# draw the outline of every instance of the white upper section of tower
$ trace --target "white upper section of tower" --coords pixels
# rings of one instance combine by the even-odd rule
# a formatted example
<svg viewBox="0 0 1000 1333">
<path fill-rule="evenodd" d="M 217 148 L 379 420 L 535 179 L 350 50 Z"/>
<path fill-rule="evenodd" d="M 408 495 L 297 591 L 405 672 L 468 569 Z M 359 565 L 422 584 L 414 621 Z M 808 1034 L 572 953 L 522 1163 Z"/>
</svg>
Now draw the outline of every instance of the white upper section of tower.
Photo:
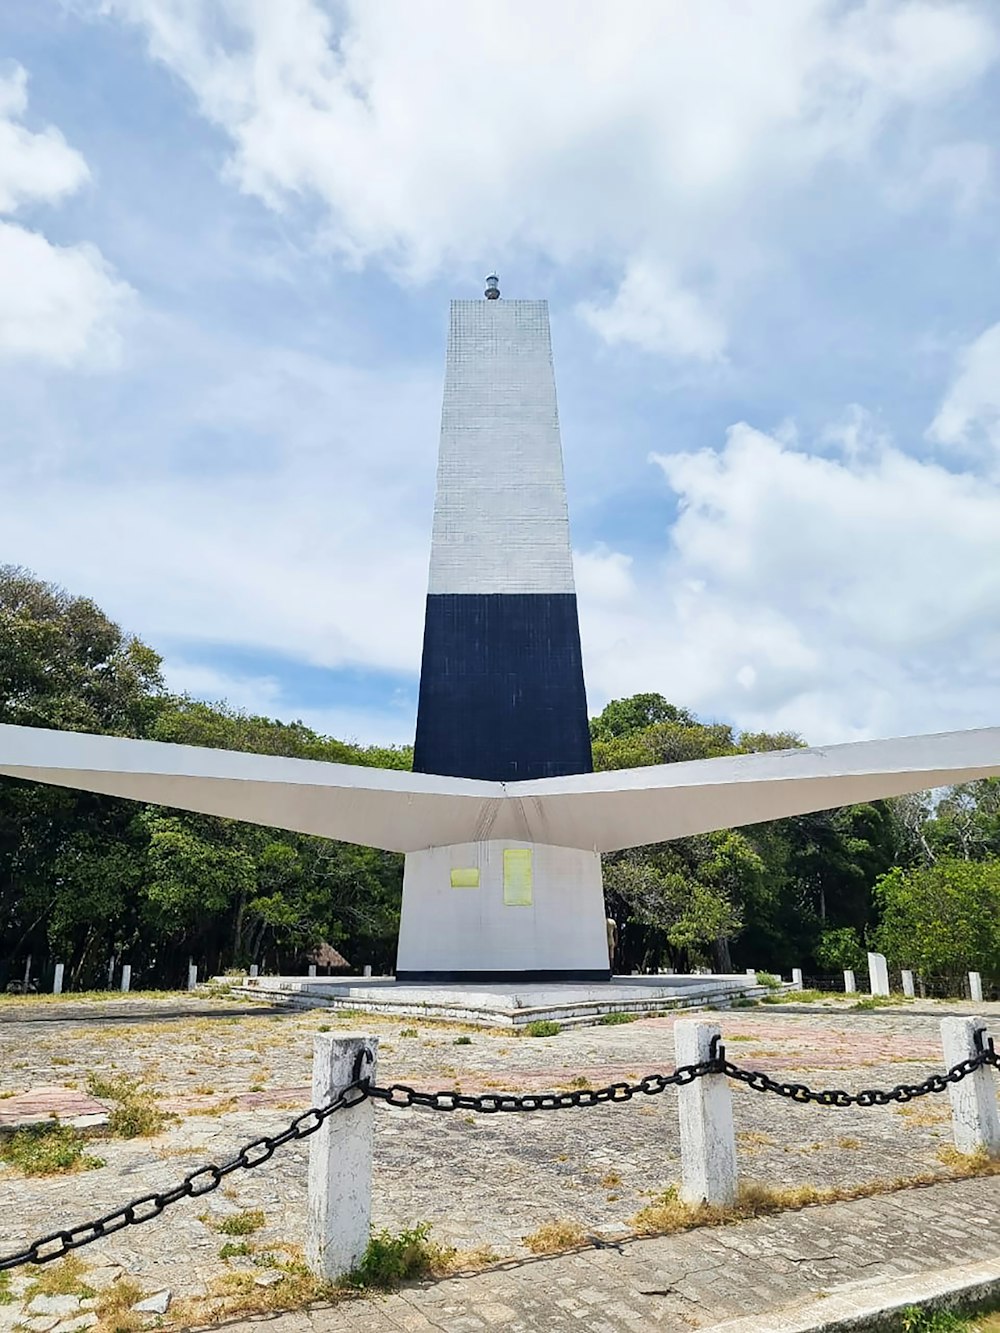
<svg viewBox="0 0 1000 1333">
<path fill-rule="evenodd" d="M 546 301 L 506 300 L 455 300 L 451 306 L 429 584 L 430 594 L 572 593 L 574 589 L 568 518 L 547 306 Z"/>
</svg>

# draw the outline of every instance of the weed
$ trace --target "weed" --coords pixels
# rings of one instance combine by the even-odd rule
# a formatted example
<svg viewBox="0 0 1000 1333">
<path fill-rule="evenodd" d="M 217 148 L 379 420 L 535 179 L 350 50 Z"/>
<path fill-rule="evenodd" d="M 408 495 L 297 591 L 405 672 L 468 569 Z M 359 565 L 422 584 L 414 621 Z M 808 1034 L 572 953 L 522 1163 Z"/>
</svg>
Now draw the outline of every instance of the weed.
<svg viewBox="0 0 1000 1333">
<path fill-rule="evenodd" d="M 620 1174 L 614 1171 L 609 1171 L 602 1176 L 599 1182 L 601 1186 L 607 1189 L 614 1189 L 622 1183 Z"/>
<path fill-rule="evenodd" d="M 98 1168 L 105 1165 L 104 1159 L 84 1153 L 82 1137 L 72 1129 L 53 1124 L 22 1129 L 9 1138 L 0 1140 L 0 1159 L 19 1170 L 26 1176 L 40 1176 L 67 1173 Z"/>
<path fill-rule="evenodd" d="M 154 1091 L 143 1086 L 139 1080 L 125 1075 L 104 1077 L 91 1071 L 88 1077 L 87 1087 L 90 1094 L 98 1099 L 115 1103 L 109 1115 L 109 1130 L 112 1135 L 123 1138 L 150 1137 L 161 1132 L 167 1123 L 178 1118 L 163 1111 L 157 1104 Z"/>
<path fill-rule="evenodd" d="M 756 971 L 756 984 L 771 990 L 776 990 L 780 988 L 782 984 L 780 977 L 765 971 Z"/>
<path fill-rule="evenodd" d="M 631 1023 L 637 1020 L 639 1015 L 632 1013 L 617 1011 L 602 1014 L 597 1020 L 598 1025 L 611 1026 Z"/>
<path fill-rule="evenodd" d="M 27 1288 L 23 1298 L 26 1303 L 38 1295 L 78 1295 L 82 1297 L 94 1296 L 94 1291 L 85 1282 L 86 1265 L 77 1255 L 69 1255 L 49 1268 L 45 1269 Z"/>
<path fill-rule="evenodd" d="M 247 1242 L 227 1242 L 220 1248 L 219 1257 L 223 1259 L 227 1259 L 233 1257 L 240 1257 L 249 1256 L 255 1253 L 254 1247 Z"/>
<path fill-rule="evenodd" d="M 538 1230 L 522 1238 L 523 1243 L 533 1254 L 551 1254 L 579 1247 L 586 1243 L 587 1236 L 582 1226 L 575 1221 L 563 1219 L 543 1224 Z"/>
<path fill-rule="evenodd" d="M 970 1326 L 966 1320 L 949 1311 L 934 1311 L 922 1310 L 916 1307 L 910 1307 L 901 1313 L 900 1333 L 963 1333 L 963 1330 L 969 1330 Z"/>
<path fill-rule="evenodd" d="M 412 1028 L 401 1029 L 399 1035 L 402 1038 L 414 1038 L 418 1037 L 418 1029 L 410 1027 Z"/>
<path fill-rule="evenodd" d="M 248 1235 L 263 1228 L 266 1223 L 265 1212 L 261 1209 L 247 1209 L 210 1222 L 214 1229 L 223 1234 L 231 1236 L 237 1236 Z"/>
<path fill-rule="evenodd" d="M 523 1034 L 530 1037 L 546 1037 L 558 1035 L 561 1030 L 560 1025 L 556 1022 L 545 1020 L 531 1022 L 522 1029 Z"/>
<path fill-rule="evenodd" d="M 318 1032 L 328 1032 L 332 1030 L 331 1025 L 329 1024 L 320 1024 L 317 1029 Z"/>
<path fill-rule="evenodd" d="M 419 1223 L 395 1234 L 386 1229 L 373 1233 L 365 1252 L 356 1268 L 343 1279 L 343 1285 L 361 1289 L 390 1290 L 402 1282 L 427 1276 L 433 1271 L 435 1259 L 441 1255 L 441 1248 L 428 1241 L 430 1224 Z"/>
<path fill-rule="evenodd" d="M 139 1285 L 130 1279 L 124 1277 L 98 1293 L 96 1300 L 95 1311 L 101 1322 L 101 1326 L 108 1329 L 113 1333 L 135 1333 L 146 1326 L 147 1315 L 133 1312 L 132 1307 L 144 1297 L 145 1293 Z"/>
<path fill-rule="evenodd" d="M 847 1150 L 857 1149 L 861 1147 L 861 1142 L 856 1138 L 849 1136 L 844 1136 L 837 1139 L 837 1146 L 842 1149 Z"/>
<path fill-rule="evenodd" d="M 454 1039 L 453 1044 L 456 1045 L 466 1046 L 472 1044 L 472 1038 L 467 1035 L 461 1035 Z"/>
</svg>

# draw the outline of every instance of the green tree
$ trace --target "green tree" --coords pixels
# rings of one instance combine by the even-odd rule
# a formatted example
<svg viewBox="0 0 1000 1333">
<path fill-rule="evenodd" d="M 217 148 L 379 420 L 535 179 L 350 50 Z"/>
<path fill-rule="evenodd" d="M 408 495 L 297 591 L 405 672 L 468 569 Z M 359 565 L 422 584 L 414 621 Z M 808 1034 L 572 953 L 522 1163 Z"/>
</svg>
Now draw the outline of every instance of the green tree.
<svg viewBox="0 0 1000 1333">
<path fill-rule="evenodd" d="M 896 867 L 880 878 L 874 891 L 881 910 L 881 921 L 874 935 L 877 947 L 895 964 L 916 969 L 925 974 L 961 974 L 974 969 L 988 976 L 1000 977 L 1000 860 L 977 862 L 942 857 L 932 865 L 907 869 Z"/>
</svg>

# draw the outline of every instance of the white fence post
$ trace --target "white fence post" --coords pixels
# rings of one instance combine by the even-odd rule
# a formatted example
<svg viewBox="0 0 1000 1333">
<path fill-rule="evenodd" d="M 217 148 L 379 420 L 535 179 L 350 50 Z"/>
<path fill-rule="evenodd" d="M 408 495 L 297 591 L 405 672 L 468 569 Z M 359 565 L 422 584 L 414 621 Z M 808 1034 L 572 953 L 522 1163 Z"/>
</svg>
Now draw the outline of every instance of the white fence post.
<svg viewBox="0 0 1000 1333">
<path fill-rule="evenodd" d="M 970 992 L 970 999 L 974 1002 L 982 1003 L 983 999 L 982 979 L 980 972 L 970 971 L 968 975 Z"/>
<path fill-rule="evenodd" d="M 189 961 L 188 974 L 188 981 L 187 986 L 188 990 L 194 990 L 197 985 L 197 979 L 198 971 L 197 966 L 193 961 Z"/>
<path fill-rule="evenodd" d="M 872 996 L 883 996 L 888 997 L 890 994 L 887 961 L 883 954 L 871 952 L 867 953 L 871 992 Z"/>
<path fill-rule="evenodd" d="M 309 977 L 316 977 L 317 973 L 317 964 L 310 964 L 308 968 L 308 973 Z"/>
<path fill-rule="evenodd" d="M 128 964 L 123 964 L 121 982 L 121 990 L 124 994 L 130 991 L 131 973 L 131 966 Z"/>
<path fill-rule="evenodd" d="M 371 977 L 372 973 L 372 964 L 365 964 L 363 970 L 363 975 L 366 977 Z"/>
<path fill-rule="evenodd" d="M 904 996 L 908 998 L 914 998 L 915 994 L 914 978 L 914 974 L 912 970 L 902 970 L 901 974 L 902 988 Z"/>
<path fill-rule="evenodd" d="M 684 1201 L 696 1204 L 703 1201 L 716 1205 L 729 1205 L 736 1201 L 738 1191 L 735 1135 L 730 1088 L 726 1076 L 711 1074 L 678 1088 L 682 1175 L 681 1196 Z M 712 1039 L 721 1036 L 719 1025 L 688 1019 L 674 1022 L 675 1062 L 677 1066 L 699 1063 L 710 1059 Z"/>
<path fill-rule="evenodd" d="M 255 963 L 250 965 L 249 974 L 250 978 L 257 978 L 259 974 L 259 965 Z"/>
<path fill-rule="evenodd" d="M 791 974 L 792 980 L 792 984 L 796 986 L 801 990 L 804 986 L 803 977 L 803 970 L 800 968 L 793 968 Z"/>
<path fill-rule="evenodd" d="M 55 971 L 53 985 L 53 994 L 61 994 L 63 990 L 64 970 L 64 964 L 60 962 L 55 964 Z"/>
<path fill-rule="evenodd" d="M 845 993 L 850 994 L 857 993 L 857 986 L 854 970 L 844 970 L 844 987 Z"/>
<path fill-rule="evenodd" d="M 332 1114 L 310 1140 L 308 1179 L 308 1225 L 306 1251 L 308 1265 L 313 1273 L 328 1280 L 335 1280 L 355 1268 L 364 1254 L 370 1238 L 374 1108 L 370 1099 Z M 330 1102 L 355 1080 L 360 1058 L 363 1076 L 376 1077 L 378 1038 L 371 1036 L 346 1036 L 320 1033 L 314 1039 L 312 1104 L 320 1107 Z"/>
<path fill-rule="evenodd" d="M 1000 1118 L 992 1069 L 987 1066 L 979 1069 L 948 1088 L 952 1111 L 953 1136 L 956 1149 L 961 1153 L 970 1155 L 985 1153 L 991 1157 L 1000 1157 Z M 948 1070 L 963 1060 L 975 1057 L 978 1053 L 975 1033 L 985 1031 L 985 1020 L 979 1017 L 942 1019 L 941 1026 L 945 1065 Z"/>
</svg>

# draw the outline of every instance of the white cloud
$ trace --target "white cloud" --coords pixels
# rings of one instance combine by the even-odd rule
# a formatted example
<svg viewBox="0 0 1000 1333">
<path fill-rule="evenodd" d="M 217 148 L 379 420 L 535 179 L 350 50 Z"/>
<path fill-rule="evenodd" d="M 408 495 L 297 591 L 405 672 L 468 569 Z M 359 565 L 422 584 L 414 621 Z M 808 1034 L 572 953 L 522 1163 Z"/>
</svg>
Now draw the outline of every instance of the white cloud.
<svg viewBox="0 0 1000 1333">
<path fill-rule="evenodd" d="M 797 729 L 818 742 L 997 722 L 997 655 L 1000 648 L 1000 487 L 914 459 L 885 442 L 835 458 L 812 455 L 742 424 L 732 428 L 722 449 L 653 457 L 680 503 L 668 559 L 655 576 L 651 569 L 612 606 L 583 599 L 583 634 L 593 701 L 652 687 L 705 714 L 734 717 L 742 726 Z"/>
<path fill-rule="evenodd" d="M 0 213 L 11 213 L 26 202 L 55 202 L 78 189 L 90 176 L 83 157 L 68 145 L 60 132 L 52 126 L 35 134 L 16 122 L 27 110 L 27 72 L 17 65 L 8 76 L 0 75 Z"/>
<path fill-rule="evenodd" d="M 414 670 L 419 660 L 440 407 L 440 376 L 383 366 L 376 375 L 282 349 L 201 337 L 196 330 L 162 326 L 160 341 L 133 352 L 133 360 L 148 364 L 149 378 L 132 384 L 136 415 L 96 431 L 80 414 L 76 394 L 50 405 L 42 436 L 55 444 L 41 462 L 32 424 L 39 419 L 38 399 L 9 393 L 8 446 L 0 452 L 0 525 L 6 550 L 40 574 L 93 597 L 124 625 L 179 659 L 201 661 L 217 645 L 240 646 L 324 667 L 358 665 L 387 670 Z M 253 678 L 238 702 L 266 701 L 265 684 Z M 198 693 L 213 694 L 211 678 L 199 677 Z"/>
<path fill-rule="evenodd" d="M 987 329 L 963 350 L 958 359 L 958 371 L 928 432 L 929 438 L 942 444 L 954 446 L 975 446 L 983 441 L 1000 451 L 1000 322 Z"/>
<path fill-rule="evenodd" d="M 600 258 L 624 283 L 607 307 L 584 306 L 590 324 L 612 341 L 632 340 L 664 354 L 712 358 L 721 350 L 726 298 L 764 250 L 780 261 L 786 238 L 776 242 L 773 225 L 787 203 L 832 162 L 857 164 L 880 158 L 874 180 L 890 183 L 901 136 L 888 132 L 975 82 L 997 57 L 997 28 L 987 6 L 960 0 L 864 0 L 846 7 L 837 0 L 698 0 L 632 0 L 625 21 L 615 6 L 581 6 L 573 0 L 513 0 L 502 7 L 459 0 L 347 0 L 331 9 L 316 0 L 102 0 L 102 10 L 142 26 L 152 53 L 188 84 L 204 115 L 224 131 L 233 146 L 228 172 L 240 188 L 279 210 L 317 200 L 327 213 L 327 241 L 357 262 L 375 260 L 412 279 L 526 246 L 561 265 Z M 908 152 L 932 153 L 948 130 L 915 118 Z M 664 300 L 649 303 L 638 276 L 650 264 Z"/>
<path fill-rule="evenodd" d="M 718 358 L 725 348 L 726 329 L 693 291 L 683 289 L 658 265 L 642 260 L 630 261 L 616 295 L 607 305 L 585 302 L 578 305 L 578 314 L 609 344 L 630 343 L 648 352 L 709 361 Z"/>
<path fill-rule="evenodd" d="M 414 727 L 414 712 L 411 699 L 393 699 L 387 708 L 304 707 L 296 700 L 289 697 L 276 677 L 222 671 L 202 663 L 189 662 L 181 658 L 167 657 L 163 664 L 163 676 L 168 689 L 214 703 L 221 701 L 254 715 L 279 718 L 284 721 L 300 720 L 320 734 L 364 745 L 412 744 Z"/>
<path fill-rule="evenodd" d="M 39 232 L 5 220 L 0 222 L 0 357 L 40 360 L 64 367 L 79 365 L 98 367 L 116 363 L 121 345 L 119 318 L 131 295 L 128 285 L 117 279 L 99 252 L 92 245 L 56 246 Z M 0 214 L 11 214 L 26 204 L 54 204 L 89 180 L 87 164 L 53 126 L 35 133 L 18 123 L 27 110 L 27 73 L 17 65 L 9 75 L 0 76 Z"/>
<path fill-rule="evenodd" d="M 131 298 L 131 289 L 117 278 L 95 247 L 87 244 L 64 247 L 52 244 L 41 234 L 0 220 L 0 356 L 34 357 L 65 368 L 80 364 L 97 367 L 116 364 L 121 350 L 120 315 Z"/>
</svg>

